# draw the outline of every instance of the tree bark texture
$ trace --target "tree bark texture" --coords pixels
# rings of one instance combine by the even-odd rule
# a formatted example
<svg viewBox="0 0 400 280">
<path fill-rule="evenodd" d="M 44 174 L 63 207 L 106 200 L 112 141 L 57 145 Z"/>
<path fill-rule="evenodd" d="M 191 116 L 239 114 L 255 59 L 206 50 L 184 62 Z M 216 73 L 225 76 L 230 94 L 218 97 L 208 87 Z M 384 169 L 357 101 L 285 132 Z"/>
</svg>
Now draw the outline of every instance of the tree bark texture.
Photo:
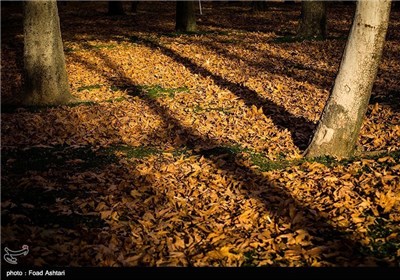
<svg viewBox="0 0 400 280">
<path fill-rule="evenodd" d="M 388 25 L 391 4 L 389 0 L 372 1 L 362 0 L 358 2 L 352 26 L 332 92 L 324 109 L 320 120 L 312 140 L 304 155 L 308 157 L 313 157 L 325 155 L 335 156 L 339 158 L 349 157 L 353 154 L 364 116 L 366 112 L 372 89 L 375 80 L 381 57 Z"/>
<path fill-rule="evenodd" d="M 325 38 L 327 33 L 326 20 L 326 1 L 301 1 L 302 5 L 300 23 L 298 33 L 298 37 L 303 38 Z"/>
<path fill-rule="evenodd" d="M 22 102 L 27 105 L 61 104 L 66 103 L 73 98 L 70 94 L 63 48 L 56 0 L 40 1 L 29 0 L 24 2 L 24 79 L 25 85 Z"/>
<path fill-rule="evenodd" d="M 195 4 L 198 2 L 188 1 L 177 1 L 176 4 L 176 28 L 175 26 L 176 31 L 187 32 L 193 32 L 197 30 L 195 14 Z"/>
</svg>

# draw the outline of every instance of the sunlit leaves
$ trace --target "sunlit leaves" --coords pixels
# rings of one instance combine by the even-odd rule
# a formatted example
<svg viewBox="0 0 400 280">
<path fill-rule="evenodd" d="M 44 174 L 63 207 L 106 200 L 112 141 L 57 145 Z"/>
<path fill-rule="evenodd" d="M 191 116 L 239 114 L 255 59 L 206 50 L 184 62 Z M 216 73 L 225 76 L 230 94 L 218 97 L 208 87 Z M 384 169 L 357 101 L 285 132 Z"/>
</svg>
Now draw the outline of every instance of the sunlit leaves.
<svg viewBox="0 0 400 280">
<path fill-rule="evenodd" d="M 400 165 L 398 153 L 372 158 L 353 159 L 347 163 L 339 163 L 330 158 L 319 162 L 292 163 L 288 160 L 301 158 L 296 139 L 307 142 L 304 126 L 311 127 L 318 118 L 334 79 L 344 41 L 333 39 L 317 42 L 277 42 L 278 32 L 239 31 L 240 26 L 248 28 L 248 23 L 239 21 L 218 33 L 216 27 L 204 24 L 214 33 L 166 36 L 164 28 L 174 27 L 161 16 L 145 23 L 157 25 L 149 33 L 136 26 L 101 18 L 103 30 L 99 30 L 99 22 L 71 14 L 65 29 L 66 59 L 72 94 L 93 103 L 36 110 L 20 109 L 11 114 L 2 113 L 2 208 L 6 223 L 1 233 L 17 246 L 18 239 L 34 243 L 26 262 L 34 265 L 151 266 L 314 266 L 394 264 L 399 253 L 400 191 Z M 400 134 L 399 113 L 388 98 L 385 103 L 375 102 L 369 107 L 359 141 L 364 150 L 398 150 Z M 398 90 L 398 63 L 393 54 L 398 48 L 398 41 L 389 41 L 374 94 L 385 100 L 386 92 Z M 2 97 L 12 96 L 22 83 L 15 60 L 17 53 L 10 46 L 2 50 Z M 48 150 L 49 157 L 32 156 L 25 162 L 11 154 L 14 149 L 28 153 L 32 147 Z M 289 25 L 284 11 L 276 11 L 268 20 L 279 33 Z M 112 160 L 85 157 L 83 153 L 71 157 L 71 152 L 79 149 L 98 153 L 105 148 Z M 208 21 L 222 23 L 227 20 L 222 14 L 221 21 L 210 13 Z M 76 31 L 76 21 L 81 21 L 82 34 Z M 341 35 L 345 31 L 335 30 L 332 34 Z M 333 21 L 344 25 L 336 15 Z M 287 163 L 283 166 L 276 163 L 281 160 Z"/>
</svg>

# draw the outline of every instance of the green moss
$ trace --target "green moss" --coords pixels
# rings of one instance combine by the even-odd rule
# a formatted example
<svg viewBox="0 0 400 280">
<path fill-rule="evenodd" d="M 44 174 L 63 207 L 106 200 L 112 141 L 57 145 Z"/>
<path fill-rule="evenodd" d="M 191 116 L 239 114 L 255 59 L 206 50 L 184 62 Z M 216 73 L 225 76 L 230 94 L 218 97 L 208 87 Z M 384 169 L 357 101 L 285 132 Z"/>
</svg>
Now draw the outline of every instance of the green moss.
<svg viewBox="0 0 400 280">
<path fill-rule="evenodd" d="M 400 150 L 396 150 L 398 151 L 387 152 L 383 152 L 376 155 L 371 156 L 370 158 L 376 160 L 377 160 L 380 158 L 388 156 L 392 157 L 397 162 L 399 162 L 400 160 Z M 392 166 L 393 164 L 393 163 L 389 161 L 386 161 L 379 163 L 384 166 Z"/>
<path fill-rule="evenodd" d="M 95 150 L 90 146 L 85 146 L 74 148 L 64 145 L 55 145 L 57 146 L 41 147 L 32 147 L 28 149 L 3 149 L 1 160 L 4 171 L 18 174 L 33 170 L 40 171 L 46 171 L 52 168 L 64 168 L 71 171 L 76 171 L 100 168 L 105 165 L 116 161 L 116 157 L 101 150 Z"/>
<path fill-rule="evenodd" d="M 374 224 L 368 227 L 368 235 L 371 241 L 368 246 L 360 246 L 359 251 L 364 255 L 374 256 L 375 257 L 381 259 L 393 258 L 397 253 L 398 250 L 400 250 L 400 231 L 397 223 L 381 217 L 377 217 Z M 393 233 L 399 234 L 393 238 L 388 239 L 387 237 Z"/>
<path fill-rule="evenodd" d="M 86 90 L 89 91 L 96 89 L 100 89 L 102 85 L 100 84 L 95 84 L 93 85 L 88 85 L 79 87 L 77 90 L 79 92 Z"/>
<path fill-rule="evenodd" d="M 221 40 L 218 42 L 225 44 L 233 44 L 240 43 L 240 42 L 239 40 L 231 39 L 223 39 L 225 40 Z"/>
<path fill-rule="evenodd" d="M 249 158 L 253 165 L 258 166 L 261 172 L 286 168 L 291 165 L 299 164 L 300 161 L 292 161 L 284 160 L 285 156 L 282 152 L 279 156 L 283 160 L 278 160 L 276 161 L 268 159 L 264 154 L 258 153 L 251 149 L 242 147 L 239 145 L 233 145 L 229 146 L 220 146 L 209 149 L 205 149 L 199 152 L 201 155 L 209 157 L 210 156 L 215 156 L 226 155 L 232 159 L 242 153 L 245 153 L 249 155 Z"/>
<path fill-rule="evenodd" d="M 140 159 L 156 154 L 160 154 L 162 151 L 156 149 L 151 147 L 140 146 L 136 147 L 128 146 L 113 146 L 115 147 L 108 148 L 107 151 L 108 154 L 113 154 L 116 152 L 121 152 L 128 158 L 136 158 Z"/>
<path fill-rule="evenodd" d="M 278 156 L 278 160 L 271 160 L 259 153 L 257 153 L 248 149 L 244 149 L 241 151 L 249 152 L 252 163 L 260 168 L 261 171 L 269 171 L 287 168 L 287 167 L 292 166 L 300 165 L 306 162 L 317 162 L 323 164 L 328 167 L 333 167 L 339 165 L 347 165 L 352 163 L 361 159 L 361 157 L 352 157 L 347 159 L 339 160 L 333 157 L 329 156 L 323 156 L 312 158 L 303 158 L 290 161 L 285 159 L 285 154 L 281 152 Z M 377 160 L 382 157 L 386 156 L 390 156 L 394 158 L 400 159 L 400 150 L 398 151 L 390 152 L 368 157 L 364 157 L 362 158 Z M 386 165 L 390 166 L 395 164 L 388 161 L 380 163 L 382 165 Z M 370 171 L 369 166 L 363 167 L 363 171 Z"/>
<path fill-rule="evenodd" d="M 108 99 L 100 102 L 90 101 L 83 101 L 60 105 L 44 105 L 26 106 L 22 105 L 6 104 L 2 104 L 1 107 L 2 113 L 17 113 L 22 109 L 32 113 L 39 112 L 54 108 L 65 107 L 69 107 L 71 108 L 79 106 L 94 106 L 99 104 L 102 102 L 110 103 L 115 102 L 120 102 L 128 99 L 124 96 L 120 96 L 120 97 Z"/>
<path fill-rule="evenodd" d="M 254 262 L 256 257 L 256 253 L 255 250 L 251 250 L 249 251 L 248 251 L 243 254 L 245 259 L 245 260 L 242 266 L 247 267 L 251 267 L 255 266 Z"/>
<path fill-rule="evenodd" d="M 142 159 L 152 155 L 161 154 L 165 151 L 153 147 L 145 146 L 137 146 L 137 147 L 122 145 L 118 145 L 97 149 L 95 149 L 91 146 L 72 147 L 65 145 L 56 145 L 45 147 L 32 147 L 28 149 L 3 149 L 1 159 L 3 174 L 20 174 L 29 171 L 46 171 L 53 168 L 64 169 L 70 171 L 83 171 L 97 169 L 101 168 L 106 165 L 112 163 L 118 163 L 118 159 L 115 154 L 117 152 L 122 152 L 125 157 L 132 158 Z M 189 149 L 177 149 L 172 152 L 175 157 L 183 154 L 189 154 Z"/>
<path fill-rule="evenodd" d="M 307 38 L 295 36 L 283 36 L 281 37 L 276 38 L 271 42 L 280 44 L 281 43 L 297 43 L 305 41 L 321 41 L 326 40 L 322 37 L 313 37 Z"/>
<path fill-rule="evenodd" d="M 115 85 L 113 85 L 110 87 L 111 91 L 115 91 L 113 92 L 120 90 L 121 88 Z"/>
<path fill-rule="evenodd" d="M 172 38 L 176 37 L 185 36 L 192 36 L 209 35 L 214 35 L 212 36 L 219 35 L 229 35 L 229 32 L 223 31 L 191 31 L 187 32 L 177 31 L 176 32 L 164 33 L 160 34 L 163 36 Z"/>
<path fill-rule="evenodd" d="M 338 164 L 340 161 L 331 156 L 320 156 L 318 157 L 317 157 L 307 160 L 307 162 L 317 162 L 326 165 L 328 167 L 334 166 Z"/>
<path fill-rule="evenodd" d="M 116 102 L 121 102 L 127 100 L 127 98 L 123 96 L 122 96 L 115 98 L 106 100 L 105 102 L 111 103 Z"/>
<path fill-rule="evenodd" d="M 98 49 L 96 50 L 105 49 L 111 49 L 116 47 L 116 45 L 114 44 L 100 44 L 98 45 L 86 45 L 85 48 L 90 49 Z"/>
<path fill-rule="evenodd" d="M 250 153 L 250 158 L 253 164 L 259 167 L 261 171 L 265 172 L 266 171 L 270 171 L 279 169 L 283 169 L 291 165 L 291 162 L 286 160 L 278 160 L 276 161 L 270 160 L 261 154 L 257 153 Z"/>
<path fill-rule="evenodd" d="M 234 107 L 203 107 L 199 105 L 197 105 L 193 107 L 193 112 L 196 113 L 200 113 L 205 111 L 206 112 L 215 111 L 222 112 L 228 115 L 233 108 Z"/>
<path fill-rule="evenodd" d="M 146 86 L 142 86 L 138 85 L 140 86 L 136 86 L 136 91 L 130 95 L 142 95 L 147 98 L 151 99 L 155 99 L 159 98 L 164 97 L 174 98 L 176 93 L 183 92 L 187 92 L 190 90 L 186 87 L 172 88 L 163 88 L 163 87 L 159 85 Z"/>
<path fill-rule="evenodd" d="M 199 152 L 201 156 L 202 155 L 207 157 L 214 156 L 227 155 L 232 156 L 236 156 L 236 155 L 244 150 L 243 148 L 237 145 L 234 145 L 230 146 L 220 146 L 209 149 L 204 149 Z"/>
<path fill-rule="evenodd" d="M 193 107 L 193 112 L 195 113 L 199 113 L 203 111 L 204 111 L 203 107 L 199 106 L 201 105 L 197 105 Z"/>
<path fill-rule="evenodd" d="M 71 53 L 75 51 L 75 49 L 70 47 L 66 47 L 65 49 L 64 47 L 64 52 L 67 53 Z"/>
<path fill-rule="evenodd" d="M 374 224 L 368 227 L 368 235 L 374 239 L 380 238 L 384 238 L 393 233 L 393 228 L 390 227 L 394 225 L 393 224 L 392 222 L 386 219 L 380 217 L 376 218 Z"/>
</svg>

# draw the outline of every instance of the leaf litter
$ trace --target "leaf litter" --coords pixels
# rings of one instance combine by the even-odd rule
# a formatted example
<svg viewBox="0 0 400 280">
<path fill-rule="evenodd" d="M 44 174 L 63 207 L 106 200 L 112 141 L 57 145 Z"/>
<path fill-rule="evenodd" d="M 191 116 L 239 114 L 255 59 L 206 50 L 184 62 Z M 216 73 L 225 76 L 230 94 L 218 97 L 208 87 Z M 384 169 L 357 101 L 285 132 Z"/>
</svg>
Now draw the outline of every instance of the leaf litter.
<svg viewBox="0 0 400 280">
<path fill-rule="evenodd" d="M 351 22 L 351 8 L 340 6 L 330 9 L 331 38 L 324 41 L 289 42 L 281 33 L 294 34 L 299 10 L 272 5 L 267 12 L 249 13 L 245 5 L 203 3 L 206 16 L 199 19 L 199 32 L 192 34 L 173 33 L 173 4 L 157 1 L 157 18 L 154 3 L 141 2 L 142 12 L 135 16 L 129 14 L 117 19 L 103 16 L 107 9 L 102 3 L 70 3 L 60 11 L 71 94 L 84 101 L 74 106 L 23 108 L 2 112 L 2 245 L 17 248 L 22 240 L 33 250 L 21 261 L 31 265 L 114 266 L 398 266 L 400 257 L 400 159 L 399 155 L 400 115 L 394 101 L 399 90 L 399 60 L 394 57 L 399 50 L 398 11 L 393 11 L 383 58 L 371 100 L 358 142 L 361 152 L 382 151 L 374 156 L 359 156 L 342 162 L 327 158 L 305 161 L 300 158 L 329 94 L 345 43 L 340 36 L 345 36 Z M 22 44 L 20 30 L 14 24 L 2 38 L 2 108 L 7 109 L 21 89 L 22 79 L 18 55 Z"/>
</svg>

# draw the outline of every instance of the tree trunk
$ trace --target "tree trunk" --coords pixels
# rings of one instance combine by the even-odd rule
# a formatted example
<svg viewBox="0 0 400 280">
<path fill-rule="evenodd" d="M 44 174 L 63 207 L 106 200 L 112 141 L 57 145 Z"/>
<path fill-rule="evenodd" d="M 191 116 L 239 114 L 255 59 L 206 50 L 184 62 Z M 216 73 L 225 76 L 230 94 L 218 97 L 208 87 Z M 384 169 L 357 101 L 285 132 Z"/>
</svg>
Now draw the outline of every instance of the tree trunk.
<svg viewBox="0 0 400 280">
<path fill-rule="evenodd" d="M 70 94 L 62 41 L 56 0 L 40 1 L 31 1 L 24 1 L 24 77 L 25 87 L 23 95 L 23 103 L 28 105 L 53 104 L 61 104 L 66 103 L 73 98 Z"/>
<path fill-rule="evenodd" d="M 124 15 L 123 2 L 121 1 L 108 1 L 108 14 L 111 15 Z"/>
<path fill-rule="evenodd" d="M 131 4 L 131 12 L 133 13 L 137 13 L 137 9 L 139 1 L 132 1 Z"/>
<path fill-rule="evenodd" d="M 298 37 L 303 38 L 325 38 L 327 33 L 326 26 L 326 3 L 323 1 L 302 1 L 302 6 L 300 24 L 298 33 Z"/>
<path fill-rule="evenodd" d="M 324 109 L 320 120 L 312 140 L 308 148 L 304 156 L 311 157 L 326 155 L 335 156 L 339 158 L 349 157 L 353 154 L 355 146 L 369 101 L 373 85 L 377 72 L 385 40 L 388 25 L 390 10 L 390 0 L 383 0 L 379 1 L 358 1 L 355 15 L 349 37 L 331 95 Z"/>
<path fill-rule="evenodd" d="M 175 26 L 176 31 L 187 32 L 193 32 L 197 30 L 195 15 L 195 3 L 197 3 L 198 2 L 188 1 L 177 1 L 176 4 L 176 28 Z"/>
<path fill-rule="evenodd" d="M 263 1 L 257 0 L 259 1 L 253 1 L 251 2 L 251 6 L 253 11 L 266 11 L 267 7 L 266 3 L 267 2 Z"/>
</svg>

